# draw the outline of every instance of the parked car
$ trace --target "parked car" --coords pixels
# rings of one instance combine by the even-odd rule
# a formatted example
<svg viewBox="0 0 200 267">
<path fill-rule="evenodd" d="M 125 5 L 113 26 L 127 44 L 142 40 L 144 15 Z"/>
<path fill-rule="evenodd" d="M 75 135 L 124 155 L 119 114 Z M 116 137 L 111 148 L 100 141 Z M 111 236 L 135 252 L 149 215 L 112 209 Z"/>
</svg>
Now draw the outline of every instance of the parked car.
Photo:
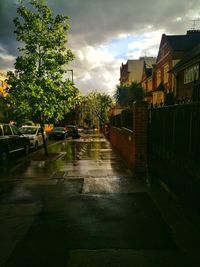
<svg viewBox="0 0 200 267">
<path fill-rule="evenodd" d="M 38 148 L 39 147 L 43 145 L 43 140 L 41 128 L 40 126 L 23 126 L 19 129 L 22 134 L 29 138 L 30 142 L 30 148 L 33 149 L 37 150 Z M 47 141 L 47 135 L 45 131 L 44 132 L 44 136 L 46 143 Z"/>
<path fill-rule="evenodd" d="M 73 139 L 80 138 L 80 136 L 78 132 L 78 129 L 76 125 L 67 125 L 66 127 L 68 136 L 71 136 Z"/>
<path fill-rule="evenodd" d="M 29 153 L 29 149 L 30 143 L 29 139 L 21 133 L 20 132 L 16 126 L 9 124 L 4 123 L 0 123 L 0 163 L 3 162 L 7 161 L 7 160 L 10 156 L 15 155 L 21 152 L 25 155 L 27 155 Z"/>
<path fill-rule="evenodd" d="M 68 137 L 68 135 L 67 131 L 65 127 L 56 127 L 50 132 L 49 137 L 49 139 L 64 139 Z"/>
</svg>

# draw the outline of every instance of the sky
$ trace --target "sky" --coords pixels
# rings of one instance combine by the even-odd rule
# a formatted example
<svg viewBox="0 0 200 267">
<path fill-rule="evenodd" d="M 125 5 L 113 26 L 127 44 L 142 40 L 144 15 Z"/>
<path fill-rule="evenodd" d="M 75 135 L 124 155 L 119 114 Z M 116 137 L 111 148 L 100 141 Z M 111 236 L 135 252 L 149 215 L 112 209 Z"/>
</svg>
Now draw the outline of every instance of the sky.
<svg viewBox="0 0 200 267">
<path fill-rule="evenodd" d="M 160 42 L 163 33 L 170 35 L 186 34 L 186 31 L 194 28 L 194 20 L 196 20 L 195 29 L 200 28 L 200 0 L 170 0 L 166 1 L 160 0 L 46 0 L 46 4 L 52 9 L 55 15 L 61 13 L 69 16 L 70 29 L 68 33 L 68 40 L 67 47 L 71 49 L 75 55 L 75 60 L 66 69 L 73 69 L 73 77 L 76 86 L 84 95 L 92 91 L 99 91 L 112 95 L 119 83 L 120 73 L 120 67 L 122 63 L 126 63 L 128 59 L 137 59 L 144 56 L 157 56 Z M 9 70 L 13 70 L 16 58 L 19 54 L 18 49 L 19 45 L 13 32 L 14 28 L 13 20 L 16 16 L 16 11 L 19 0 L 0 0 L 0 71 L 5 73 Z M 68 71 L 67 76 L 70 80 L 72 72 Z"/>
</svg>

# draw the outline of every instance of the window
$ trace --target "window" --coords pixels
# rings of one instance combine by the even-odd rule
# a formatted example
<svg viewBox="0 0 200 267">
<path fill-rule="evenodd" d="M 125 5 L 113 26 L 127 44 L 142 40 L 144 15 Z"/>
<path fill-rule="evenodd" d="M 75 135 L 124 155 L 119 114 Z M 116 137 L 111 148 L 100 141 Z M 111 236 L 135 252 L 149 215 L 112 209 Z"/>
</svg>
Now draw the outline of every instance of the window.
<svg viewBox="0 0 200 267">
<path fill-rule="evenodd" d="M 159 69 L 156 73 L 156 82 L 157 88 L 160 84 L 161 82 L 161 72 Z"/>
<path fill-rule="evenodd" d="M 167 63 L 164 67 L 164 83 L 168 83 L 169 75 L 168 70 L 169 72 L 169 66 Z"/>
<path fill-rule="evenodd" d="M 190 83 L 194 81 L 199 79 L 199 64 L 195 64 L 197 65 L 193 65 L 193 66 L 188 68 L 184 70 L 184 84 Z"/>
</svg>

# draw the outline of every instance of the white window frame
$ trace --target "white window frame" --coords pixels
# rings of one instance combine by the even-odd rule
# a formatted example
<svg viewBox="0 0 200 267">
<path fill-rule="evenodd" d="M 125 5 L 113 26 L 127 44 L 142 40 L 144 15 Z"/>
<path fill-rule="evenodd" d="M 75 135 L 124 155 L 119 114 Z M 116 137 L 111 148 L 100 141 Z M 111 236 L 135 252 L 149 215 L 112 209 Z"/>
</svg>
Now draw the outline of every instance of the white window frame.
<svg viewBox="0 0 200 267">
<path fill-rule="evenodd" d="M 190 83 L 194 81 L 199 79 L 199 64 L 196 64 L 184 70 L 184 84 Z"/>
</svg>

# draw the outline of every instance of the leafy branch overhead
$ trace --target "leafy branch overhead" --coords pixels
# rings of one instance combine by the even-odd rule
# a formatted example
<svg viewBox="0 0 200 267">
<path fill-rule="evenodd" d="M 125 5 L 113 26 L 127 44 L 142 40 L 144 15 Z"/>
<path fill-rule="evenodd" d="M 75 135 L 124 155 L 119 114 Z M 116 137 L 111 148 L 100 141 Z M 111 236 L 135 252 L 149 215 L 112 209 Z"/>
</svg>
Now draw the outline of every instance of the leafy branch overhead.
<svg viewBox="0 0 200 267">
<path fill-rule="evenodd" d="M 31 0 L 29 5 L 20 4 L 17 10 L 19 16 L 14 19 L 16 37 L 20 44 L 19 50 L 20 54 L 16 60 L 15 65 L 15 72 L 8 72 L 8 82 L 11 86 L 10 93 L 10 102 L 13 104 L 16 115 L 22 117 L 35 118 L 38 122 L 42 118 L 47 120 L 52 118 L 56 121 L 62 119 L 63 115 L 76 105 L 78 101 L 78 90 L 69 79 L 64 79 L 65 67 L 68 64 L 75 58 L 71 50 L 67 48 L 67 33 L 69 29 L 69 17 L 61 14 L 54 16 L 50 8 L 38 0 Z"/>
</svg>

